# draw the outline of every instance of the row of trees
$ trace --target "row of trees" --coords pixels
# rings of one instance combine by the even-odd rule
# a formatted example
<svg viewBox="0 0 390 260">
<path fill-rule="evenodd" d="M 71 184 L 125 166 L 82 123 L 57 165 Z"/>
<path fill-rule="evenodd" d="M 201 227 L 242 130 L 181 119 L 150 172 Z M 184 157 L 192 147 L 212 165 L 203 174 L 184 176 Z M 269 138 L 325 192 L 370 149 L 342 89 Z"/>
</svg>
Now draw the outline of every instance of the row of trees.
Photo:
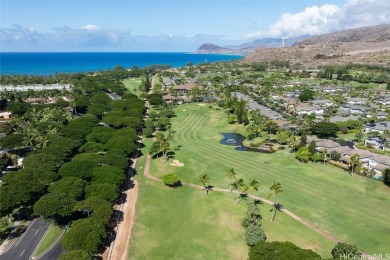
<svg viewBox="0 0 390 260">
<path fill-rule="evenodd" d="M 101 121 L 111 126 L 95 126 L 85 138 L 85 142 L 79 149 L 81 153 L 77 155 L 68 163 L 64 164 L 58 172 L 63 176 L 62 181 L 67 182 L 71 181 L 84 182 L 84 189 L 80 187 L 77 201 L 72 203 L 72 216 L 74 220 L 70 228 L 70 232 L 66 233 L 62 242 L 63 248 L 69 252 L 64 255 L 64 259 L 81 249 L 84 254 L 96 253 L 112 228 L 111 219 L 113 211 L 112 205 L 119 199 L 120 190 L 124 188 L 128 163 L 127 157 L 136 150 L 137 132 L 142 126 L 142 118 L 144 109 L 143 102 L 131 94 L 125 94 L 121 100 L 111 100 L 108 104 L 108 108 Z M 124 120 L 124 118 L 131 118 L 134 120 Z"/>
<path fill-rule="evenodd" d="M 112 100 L 104 93 L 109 87 L 111 91 L 116 90 L 121 94 L 125 87 L 109 75 L 102 73 L 96 77 L 89 77 L 81 76 L 77 79 L 74 95 L 74 107 L 78 114 L 87 113 L 83 116 L 74 119 L 64 107 L 35 105 L 29 106 L 19 102 L 18 107 L 13 102 L 15 108 L 23 108 L 13 114 L 20 114 L 4 125 L 6 136 L 1 145 L 14 149 L 27 145 L 33 148 L 33 152 L 24 158 L 24 169 L 17 172 L 5 175 L 3 179 L 4 183 L 0 188 L 0 213 L 3 215 L 12 213 L 18 206 L 32 207 L 35 213 L 60 224 L 64 224 L 73 221 L 70 232 L 66 233 L 63 240 L 63 247 L 67 252 L 64 259 L 72 255 L 82 255 L 89 256 L 96 252 L 106 237 L 113 211 L 112 204 L 116 202 L 126 179 L 125 171 L 128 165 L 128 157 L 136 148 L 137 131 L 143 126 L 142 118 L 144 111 L 144 102 L 131 93 L 124 94 L 121 100 Z M 39 136 L 45 140 L 41 145 L 31 137 L 34 142 L 26 142 L 26 137 Z"/>
</svg>

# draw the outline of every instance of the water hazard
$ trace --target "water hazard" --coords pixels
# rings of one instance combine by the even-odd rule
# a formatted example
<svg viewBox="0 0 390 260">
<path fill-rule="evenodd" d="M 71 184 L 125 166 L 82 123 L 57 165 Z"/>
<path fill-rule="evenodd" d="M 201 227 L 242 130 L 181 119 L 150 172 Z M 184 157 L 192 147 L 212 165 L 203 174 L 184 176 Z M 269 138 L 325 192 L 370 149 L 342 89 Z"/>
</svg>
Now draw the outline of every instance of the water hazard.
<svg viewBox="0 0 390 260">
<path fill-rule="evenodd" d="M 268 153 L 272 153 L 270 150 L 244 146 L 243 141 L 244 143 L 245 138 L 243 135 L 236 133 L 220 133 L 222 134 L 224 138 L 220 141 L 221 144 L 226 145 L 232 146 L 236 147 L 234 149 L 238 151 L 246 151 L 257 152 Z"/>
</svg>

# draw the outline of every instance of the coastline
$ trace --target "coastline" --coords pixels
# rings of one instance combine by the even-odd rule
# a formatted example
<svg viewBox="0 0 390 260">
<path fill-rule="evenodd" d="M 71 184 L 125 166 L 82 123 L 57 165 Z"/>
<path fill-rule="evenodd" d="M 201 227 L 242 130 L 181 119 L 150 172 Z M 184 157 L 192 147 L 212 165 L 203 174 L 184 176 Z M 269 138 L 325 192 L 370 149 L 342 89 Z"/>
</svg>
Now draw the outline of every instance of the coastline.
<svg viewBox="0 0 390 260">
<path fill-rule="evenodd" d="M 192 52 L 0 52 L 2 62 L 0 72 L 0 76 L 11 75 L 36 75 L 45 76 L 52 75 L 56 73 L 63 73 L 94 72 L 101 70 L 112 69 L 116 66 L 119 65 L 125 68 L 129 68 L 136 66 L 140 68 L 152 65 L 169 65 L 173 68 L 178 68 L 184 66 L 188 63 L 196 64 L 231 61 L 242 59 L 244 55 L 224 54 L 201 54 Z"/>
</svg>

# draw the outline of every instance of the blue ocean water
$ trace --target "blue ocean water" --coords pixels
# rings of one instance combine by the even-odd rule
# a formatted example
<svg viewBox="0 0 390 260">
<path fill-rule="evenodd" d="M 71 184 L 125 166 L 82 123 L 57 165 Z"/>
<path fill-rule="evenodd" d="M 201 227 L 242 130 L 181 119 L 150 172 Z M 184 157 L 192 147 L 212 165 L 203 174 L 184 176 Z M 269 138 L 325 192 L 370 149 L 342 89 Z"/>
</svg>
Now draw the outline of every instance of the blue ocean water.
<svg viewBox="0 0 390 260">
<path fill-rule="evenodd" d="M 0 75 L 18 74 L 41 75 L 48 75 L 56 73 L 89 72 L 108 69 L 113 69 L 116 65 L 120 65 L 125 68 L 130 68 L 134 66 L 142 67 L 154 64 L 166 64 L 175 67 L 180 67 L 185 65 L 190 62 L 197 64 L 208 62 L 235 60 L 243 56 L 233 55 L 201 54 L 183 53 L 153 53 L 149 52 L 145 53 L 125 52 L 127 53 L 107 52 L 89 52 L 59 53 L 49 52 L 47 53 L 0 53 Z"/>
</svg>

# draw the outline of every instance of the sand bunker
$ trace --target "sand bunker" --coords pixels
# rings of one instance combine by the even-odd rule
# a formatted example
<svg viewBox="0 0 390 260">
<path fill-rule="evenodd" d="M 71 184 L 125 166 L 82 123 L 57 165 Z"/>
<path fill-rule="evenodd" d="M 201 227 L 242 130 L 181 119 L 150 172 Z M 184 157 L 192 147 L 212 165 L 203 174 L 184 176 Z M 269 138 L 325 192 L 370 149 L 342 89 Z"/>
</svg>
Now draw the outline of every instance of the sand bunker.
<svg viewBox="0 0 390 260">
<path fill-rule="evenodd" d="M 173 160 L 170 164 L 172 166 L 183 167 L 184 165 L 185 164 L 181 163 L 177 160 Z"/>
</svg>

